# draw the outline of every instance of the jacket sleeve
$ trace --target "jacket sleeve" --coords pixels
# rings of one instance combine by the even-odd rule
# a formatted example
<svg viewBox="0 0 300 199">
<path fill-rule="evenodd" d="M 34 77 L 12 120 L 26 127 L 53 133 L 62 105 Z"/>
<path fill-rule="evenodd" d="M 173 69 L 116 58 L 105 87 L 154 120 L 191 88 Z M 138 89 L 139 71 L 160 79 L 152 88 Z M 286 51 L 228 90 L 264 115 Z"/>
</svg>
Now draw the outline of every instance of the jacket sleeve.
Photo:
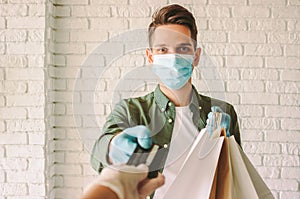
<svg viewBox="0 0 300 199">
<path fill-rule="evenodd" d="M 100 173 L 103 168 L 104 167 L 108 165 L 109 165 L 108 158 L 108 149 L 111 139 L 118 133 L 122 131 L 129 126 L 128 117 L 128 107 L 125 101 L 123 100 L 117 104 L 114 109 L 108 117 L 103 127 L 102 132 L 100 136 L 95 142 L 91 155 L 90 162 L 93 169 L 99 173 Z"/>
<path fill-rule="evenodd" d="M 233 106 L 230 105 L 230 113 L 231 119 L 230 130 L 229 130 L 232 136 L 233 134 L 234 136 L 234 137 L 237 143 L 241 146 L 241 140 L 240 136 L 239 125 L 237 115 Z"/>
</svg>

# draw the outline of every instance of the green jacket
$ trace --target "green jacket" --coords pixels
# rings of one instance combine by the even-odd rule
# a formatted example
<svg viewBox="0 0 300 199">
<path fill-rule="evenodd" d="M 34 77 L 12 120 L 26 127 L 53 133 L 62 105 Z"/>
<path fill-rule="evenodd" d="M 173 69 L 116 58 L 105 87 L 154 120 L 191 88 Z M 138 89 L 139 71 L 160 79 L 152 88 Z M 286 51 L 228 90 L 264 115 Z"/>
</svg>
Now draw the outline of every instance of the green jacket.
<svg viewBox="0 0 300 199">
<path fill-rule="evenodd" d="M 124 130 L 124 129 L 138 125 L 144 125 L 148 127 L 152 134 L 152 138 L 153 142 L 162 146 L 166 144 L 169 146 L 170 144 L 176 113 L 174 104 L 164 95 L 158 85 L 155 91 L 141 97 L 125 99 L 121 100 L 115 107 L 111 114 L 108 117 L 106 122 L 103 127 L 101 136 L 95 142 L 91 156 L 91 165 L 99 174 L 103 167 L 108 165 L 107 156 L 109 143 L 113 136 L 117 133 Z M 241 145 L 239 127 L 236 112 L 231 104 L 199 94 L 193 85 L 193 91 L 190 105 L 190 108 L 193 113 L 193 122 L 199 131 L 206 126 L 207 115 L 211 110 L 211 106 L 220 106 L 224 112 L 228 113 L 231 117 L 230 132 L 235 138 L 239 145 Z"/>
</svg>

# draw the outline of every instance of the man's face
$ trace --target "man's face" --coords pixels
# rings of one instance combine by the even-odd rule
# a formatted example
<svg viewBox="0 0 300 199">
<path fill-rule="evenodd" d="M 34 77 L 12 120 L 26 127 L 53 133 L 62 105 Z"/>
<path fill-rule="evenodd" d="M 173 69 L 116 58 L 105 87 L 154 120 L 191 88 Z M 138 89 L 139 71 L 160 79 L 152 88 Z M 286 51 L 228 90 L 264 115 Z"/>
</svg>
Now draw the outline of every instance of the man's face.
<svg viewBox="0 0 300 199">
<path fill-rule="evenodd" d="M 186 54 L 195 55 L 195 59 L 193 63 L 193 66 L 197 65 L 199 60 L 200 52 L 200 48 L 196 49 L 196 52 L 195 49 L 193 40 L 191 37 L 191 33 L 189 28 L 185 26 L 176 24 L 170 24 L 166 25 L 162 25 L 156 28 L 153 34 L 152 39 L 152 44 L 151 49 L 147 49 L 146 53 L 148 60 L 149 63 L 153 63 L 153 55 L 162 54 Z"/>
</svg>

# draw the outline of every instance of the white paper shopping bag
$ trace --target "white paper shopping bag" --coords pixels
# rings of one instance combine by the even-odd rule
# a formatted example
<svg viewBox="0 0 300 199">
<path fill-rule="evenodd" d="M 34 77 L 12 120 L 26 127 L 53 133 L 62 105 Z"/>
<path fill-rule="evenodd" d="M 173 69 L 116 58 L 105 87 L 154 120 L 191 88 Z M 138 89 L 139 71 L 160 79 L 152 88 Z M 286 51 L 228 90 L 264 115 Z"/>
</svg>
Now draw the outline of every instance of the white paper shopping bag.
<svg viewBox="0 0 300 199">
<path fill-rule="evenodd" d="M 205 129 L 200 132 L 199 136 L 200 136 L 192 147 L 192 149 L 175 180 L 166 193 L 164 199 L 186 198 L 187 197 L 196 199 L 197 198 L 209 198 L 210 193 L 215 174 L 215 172 L 218 162 L 219 156 L 223 143 L 224 137 L 210 139 L 208 134 Z"/>
<path fill-rule="evenodd" d="M 228 138 L 229 140 L 229 146 L 231 163 L 232 167 L 233 187 L 233 194 L 234 198 L 238 198 L 269 199 L 274 199 L 273 195 L 267 186 L 250 161 L 240 147 L 236 142 L 233 136 L 232 136 Z"/>
</svg>

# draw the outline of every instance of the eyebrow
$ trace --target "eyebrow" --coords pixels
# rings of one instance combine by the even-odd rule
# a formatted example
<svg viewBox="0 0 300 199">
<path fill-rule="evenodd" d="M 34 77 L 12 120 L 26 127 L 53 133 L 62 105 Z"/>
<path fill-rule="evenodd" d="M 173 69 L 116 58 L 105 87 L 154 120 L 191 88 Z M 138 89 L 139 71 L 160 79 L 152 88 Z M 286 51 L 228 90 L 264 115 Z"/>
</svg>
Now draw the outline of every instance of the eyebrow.
<svg viewBox="0 0 300 199">
<path fill-rule="evenodd" d="M 192 46 L 192 44 L 188 43 L 179 43 L 179 44 L 175 46 Z M 157 44 L 152 47 L 158 47 L 169 46 L 166 44 Z"/>
</svg>

